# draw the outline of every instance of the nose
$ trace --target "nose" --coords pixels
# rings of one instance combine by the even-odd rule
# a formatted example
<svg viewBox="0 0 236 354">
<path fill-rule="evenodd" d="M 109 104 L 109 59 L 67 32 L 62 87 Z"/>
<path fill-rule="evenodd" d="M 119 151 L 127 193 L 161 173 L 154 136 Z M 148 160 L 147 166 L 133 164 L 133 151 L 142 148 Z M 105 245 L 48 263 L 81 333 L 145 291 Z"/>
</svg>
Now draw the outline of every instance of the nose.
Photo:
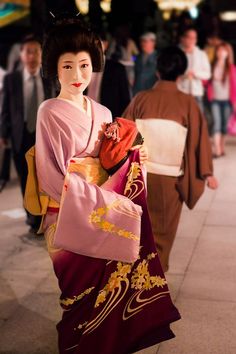
<svg viewBox="0 0 236 354">
<path fill-rule="evenodd" d="M 82 74 L 80 68 L 81 67 L 77 67 L 74 72 L 74 78 L 77 82 L 78 81 L 82 78 Z"/>
</svg>

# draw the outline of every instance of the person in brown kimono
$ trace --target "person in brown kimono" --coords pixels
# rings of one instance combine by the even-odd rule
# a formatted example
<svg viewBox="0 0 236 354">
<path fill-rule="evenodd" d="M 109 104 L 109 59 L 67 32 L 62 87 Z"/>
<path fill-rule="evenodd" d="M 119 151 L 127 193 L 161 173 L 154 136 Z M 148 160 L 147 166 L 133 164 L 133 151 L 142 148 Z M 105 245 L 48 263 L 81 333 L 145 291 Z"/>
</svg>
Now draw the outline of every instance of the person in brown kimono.
<svg viewBox="0 0 236 354">
<path fill-rule="evenodd" d="M 181 213 L 183 201 L 185 202 L 189 209 L 192 209 L 204 191 L 205 184 L 212 189 L 216 189 L 218 184 L 217 180 L 213 175 L 213 170 L 211 150 L 207 127 L 207 123 L 193 97 L 178 90 L 176 83 L 179 77 L 185 72 L 187 65 L 187 60 L 185 55 L 182 50 L 176 47 L 168 47 L 162 51 L 157 60 L 157 74 L 160 79 L 153 88 L 139 93 L 135 96 L 123 114 L 123 117 L 132 120 L 140 121 L 147 120 L 156 122 L 156 119 L 161 119 L 165 124 L 166 120 L 178 123 L 182 130 L 185 126 L 187 134 L 181 157 L 180 173 L 176 176 L 166 173 L 152 173 L 147 169 L 148 173 L 147 177 L 148 191 L 148 205 L 151 218 L 155 241 L 163 269 L 166 273 L 169 267 L 169 259 L 170 253 L 175 237 Z M 155 145 L 155 139 L 160 139 L 152 135 L 153 131 L 151 129 L 151 136 L 144 143 L 148 145 L 150 141 Z M 158 151 L 154 150 L 154 155 L 158 155 Z M 170 133 L 166 129 L 166 136 Z M 173 149 L 170 155 L 175 153 Z"/>
</svg>

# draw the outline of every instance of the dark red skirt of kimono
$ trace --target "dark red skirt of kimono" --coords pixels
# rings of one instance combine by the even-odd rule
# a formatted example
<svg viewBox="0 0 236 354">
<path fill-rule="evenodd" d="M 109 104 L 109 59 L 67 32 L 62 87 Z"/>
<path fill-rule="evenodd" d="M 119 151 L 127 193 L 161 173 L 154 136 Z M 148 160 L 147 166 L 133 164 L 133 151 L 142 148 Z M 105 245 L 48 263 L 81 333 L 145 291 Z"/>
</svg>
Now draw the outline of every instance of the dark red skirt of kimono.
<svg viewBox="0 0 236 354">
<path fill-rule="evenodd" d="M 130 155 L 127 172 L 132 168 L 137 168 L 137 177 L 135 185 L 130 187 L 135 190 L 133 202 L 142 206 L 143 212 L 142 219 L 140 257 L 134 264 L 102 260 L 84 256 L 63 250 L 57 252 L 52 256 L 54 268 L 62 293 L 59 301 L 64 309 L 62 319 L 57 326 L 59 337 L 59 354 L 125 354 L 132 353 L 160 342 L 175 337 L 169 325 L 180 318 L 179 312 L 172 303 L 167 284 L 155 248 L 147 207 L 143 177 L 139 166 L 139 159 L 137 151 Z M 115 188 L 116 193 L 123 194 L 127 185 L 128 173 L 124 173 Z"/>
</svg>

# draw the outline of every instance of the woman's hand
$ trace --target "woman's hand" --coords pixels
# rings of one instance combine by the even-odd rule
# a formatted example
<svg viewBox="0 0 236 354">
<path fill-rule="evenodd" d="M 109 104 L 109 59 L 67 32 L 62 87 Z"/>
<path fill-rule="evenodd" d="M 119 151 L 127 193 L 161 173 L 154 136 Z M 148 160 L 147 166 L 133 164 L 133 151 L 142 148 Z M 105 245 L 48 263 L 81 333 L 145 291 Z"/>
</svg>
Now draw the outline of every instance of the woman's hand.
<svg viewBox="0 0 236 354">
<path fill-rule="evenodd" d="M 129 150 L 133 151 L 137 149 L 139 150 L 140 162 L 142 164 L 146 163 L 145 162 L 148 158 L 148 150 L 146 146 L 142 145 L 138 145 L 134 146 Z"/>
<path fill-rule="evenodd" d="M 208 176 L 206 179 L 208 188 L 213 189 L 213 190 L 217 189 L 219 184 L 217 179 L 213 176 Z"/>
</svg>

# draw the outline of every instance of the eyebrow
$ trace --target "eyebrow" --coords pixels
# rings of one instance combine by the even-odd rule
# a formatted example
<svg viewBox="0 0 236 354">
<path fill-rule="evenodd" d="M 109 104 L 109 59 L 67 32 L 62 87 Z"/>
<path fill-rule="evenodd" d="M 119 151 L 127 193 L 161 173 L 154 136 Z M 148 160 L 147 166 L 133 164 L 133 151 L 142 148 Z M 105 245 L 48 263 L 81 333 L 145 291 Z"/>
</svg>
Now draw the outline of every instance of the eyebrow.
<svg viewBox="0 0 236 354">
<path fill-rule="evenodd" d="M 70 60 L 67 60 L 63 61 L 63 63 L 74 63 L 74 61 Z M 81 62 L 88 60 L 86 57 L 85 59 L 82 59 L 78 61 Z"/>
</svg>

